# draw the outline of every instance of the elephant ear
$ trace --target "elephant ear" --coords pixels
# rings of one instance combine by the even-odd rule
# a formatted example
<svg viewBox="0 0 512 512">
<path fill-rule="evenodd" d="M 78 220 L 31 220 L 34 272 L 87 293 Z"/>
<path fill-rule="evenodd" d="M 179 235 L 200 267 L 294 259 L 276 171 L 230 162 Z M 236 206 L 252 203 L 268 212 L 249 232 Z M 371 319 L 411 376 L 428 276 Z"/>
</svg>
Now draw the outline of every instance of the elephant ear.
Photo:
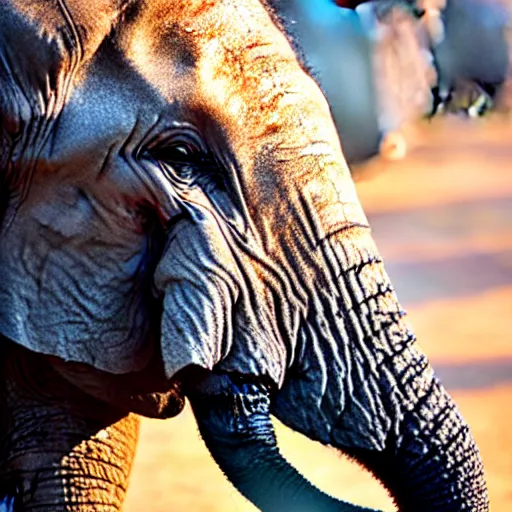
<svg viewBox="0 0 512 512">
<path fill-rule="evenodd" d="M 158 328 L 159 302 L 151 293 L 152 256 L 147 237 L 137 229 L 136 218 L 129 219 L 127 211 L 124 219 L 104 211 L 97 199 L 73 187 L 51 182 L 48 178 L 43 185 L 36 176 L 8 226 L 3 226 L 0 232 L 0 334 L 36 352 L 90 365 L 100 370 L 118 374 L 141 370 L 149 362 Z"/>
<path fill-rule="evenodd" d="M 70 7 L 37 0 L 29 1 L 0 2 L 0 222 L 0 334 L 34 351 L 90 365 L 115 374 L 141 370 L 151 358 L 154 334 L 158 329 L 159 301 L 152 296 L 150 275 L 154 269 L 153 258 L 156 248 L 145 224 L 145 218 L 139 207 L 141 192 L 130 179 L 133 174 L 109 164 L 108 171 L 101 174 L 108 159 L 106 137 L 114 137 L 119 125 L 114 94 L 109 95 L 105 104 L 94 110 L 105 91 L 100 83 L 88 78 L 94 63 L 87 61 L 110 32 L 119 14 L 120 2 L 89 2 L 71 2 Z M 87 71 L 81 75 L 80 81 L 71 85 L 72 74 L 81 59 L 88 64 Z M 102 107 L 111 108 L 107 123 L 97 121 Z M 121 175 L 124 190 L 114 181 Z"/>
</svg>

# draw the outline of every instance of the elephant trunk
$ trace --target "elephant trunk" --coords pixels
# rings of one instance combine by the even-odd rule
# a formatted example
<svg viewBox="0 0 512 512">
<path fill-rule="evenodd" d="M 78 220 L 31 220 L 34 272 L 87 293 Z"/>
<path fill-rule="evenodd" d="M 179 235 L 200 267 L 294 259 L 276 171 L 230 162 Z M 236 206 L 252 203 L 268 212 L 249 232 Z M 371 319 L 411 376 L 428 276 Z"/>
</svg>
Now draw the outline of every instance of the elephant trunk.
<svg viewBox="0 0 512 512">
<path fill-rule="evenodd" d="M 307 480 L 280 454 L 270 415 L 270 399 L 269 390 L 266 386 L 252 382 L 247 377 L 220 375 L 206 372 L 206 378 L 198 378 L 196 372 L 205 373 L 197 368 L 193 372 L 189 367 L 188 376 L 183 380 L 194 383 L 187 390 L 201 434 L 213 458 L 235 487 L 261 510 L 267 512 L 373 512 L 369 509 L 358 507 L 338 500 L 322 492 Z"/>
<path fill-rule="evenodd" d="M 480 454 L 468 427 L 452 399 L 437 378 L 405 320 L 405 314 L 399 303 L 368 229 L 360 226 L 352 226 L 326 237 L 318 242 L 318 259 L 322 262 L 315 273 L 317 297 L 312 297 L 310 311 L 301 328 L 303 340 L 302 359 L 296 362 L 295 375 L 286 382 L 276 399 L 272 411 L 281 421 L 311 438 L 335 447 L 356 459 L 376 475 L 390 491 L 401 512 L 454 511 L 467 510 L 482 512 L 488 511 L 488 497 Z"/>
<path fill-rule="evenodd" d="M 404 413 L 399 426 L 398 434 L 390 433 L 383 451 L 379 452 L 352 448 L 343 450 L 363 464 L 377 476 L 390 491 L 400 511 L 421 512 L 433 511 L 440 512 L 454 512 L 463 510 L 480 511 L 487 511 L 489 506 L 481 459 L 478 450 L 467 425 L 461 417 L 451 398 L 435 377 L 429 382 L 429 387 L 413 409 Z"/>
<path fill-rule="evenodd" d="M 488 498 L 480 456 L 468 428 L 450 397 L 437 379 L 409 327 L 373 240 L 353 186 L 328 158 L 321 162 L 322 172 L 304 179 L 294 211 L 293 230 L 285 231 L 278 247 L 282 265 L 287 275 L 296 277 L 295 287 L 290 293 L 297 306 L 295 330 L 288 332 L 286 341 L 289 356 L 286 376 L 281 384 L 267 374 L 268 380 L 281 388 L 272 394 L 249 379 L 252 372 L 231 364 L 228 358 L 207 372 L 208 378 L 182 378 L 192 384 L 187 389 L 203 438 L 218 464 L 240 491 L 264 511 L 281 510 L 301 511 L 364 510 L 326 496 L 301 477 L 279 454 L 269 415 L 273 414 L 289 427 L 321 443 L 335 447 L 352 456 L 371 470 L 389 489 L 402 512 L 471 510 L 475 512 L 488 512 Z M 271 343 L 265 337 L 257 338 L 264 329 L 246 329 L 247 335 L 258 339 L 260 360 Z M 276 316 L 286 309 L 276 308 Z M 238 340 L 235 328 L 234 343 Z"/>
<path fill-rule="evenodd" d="M 489 505 L 482 460 L 469 428 L 451 397 L 436 376 L 405 320 L 405 314 L 400 305 L 376 249 L 370 240 L 362 247 L 357 247 L 365 237 L 359 233 L 350 258 L 361 259 L 347 266 L 347 240 L 341 245 L 328 243 L 340 266 L 345 269 L 337 286 L 349 299 L 350 306 L 345 312 L 345 324 L 355 356 L 351 358 L 356 367 L 350 372 L 366 375 L 366 383 L 358 377 L 353 377 L 356 386 L 348 403 L 354 400 L 371 413 L 382 434 L 381 445 L 377 450 L 353 446 L 345 448 L 341 439 L 340 448 L 360 461 L 378 477 L 389 490 L 401 512 L 453 512 L 463 510 L 488 511 Z M 343 415 L 338 419 L 340 427 L 351 424 L 350 419 L 344 420 Z M 354 415 L 359 427 L 364 426 L 359 412 Z M 373 380 L 373 387 L 367 382 Z"/>
</svg>

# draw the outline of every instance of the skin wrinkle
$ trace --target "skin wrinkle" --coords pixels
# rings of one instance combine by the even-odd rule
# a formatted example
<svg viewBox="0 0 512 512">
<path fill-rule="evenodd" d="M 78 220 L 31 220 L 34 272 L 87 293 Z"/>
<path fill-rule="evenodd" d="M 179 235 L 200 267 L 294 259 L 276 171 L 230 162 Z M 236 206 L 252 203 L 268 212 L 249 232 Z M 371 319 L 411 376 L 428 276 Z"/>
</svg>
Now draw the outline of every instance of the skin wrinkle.
<svg viewBox="0 0 512 512">
<path fill-rule="evenodd" d="M 65 510 L 78 512 L 85 503 L 110 506 L 114 511 L 123 500 L 137 436 L 138 422 L 134 416 L 123 418 L 121 413 L 119 423 L 109 424 L 119 414 L 110 406 L 96 402 L 69 385 L 59 376 L 40 357 L 2 341 L 2 376 L 24 375 L 22 380 L 18 378 L 2 382 L 1 402 L 3 407 L 14 399 L 28 408 L 9 408 L 9 438 L 5 438 L 5 424 L 0 425 L 1 435 L 0 452 L 4 453 L 6 446 L 12 449 L 10 462 L 17 470 L 12 474 L 6 473 L 5 465 L 0 466 L 0 495 L 6 487 L 14 487 L 24 491 L 15 493 L 15 506 L 29 511 L 34 507 L 55 511 L 64 509 L 56 506 L 57 502 L 65 504 Z M 34 474 L 34 459 L 41 465 L 39 471 Z M 33 474 L 35 479 L 22 480 L 25 475 Z M 48 468 L 44 468 L 44 458 L 48 459 Z M 46 444 L 49 448 L 45 453 L 42 449 Z M 105 429 L 98 428 L 103 420 Z M 34 373 L 34 364 L 39 370 Z"/>
<path fill-rule="evenodd" d="M 72 81 L 72 78 L 75 73 L 78 66 L 81 62 L 83 58 L 83 44 L 81 40 L 74 20 L 68 8 L 65 0 L 57 0 L 58 5 L 67 26 L 72 35 L 73 39 L 73 46 L 75 51 L 72 54 L 72 58 L 71 71 L 69 75 L 69 80 Z"/>
<path fill-rule="evenodd" d="M 289 300 L 293 300 L 294 295 L 290 292 L 287 278 L 283 276 L 281 271 L 265 256 L 258 252 L 254 252 L 251 246 L 246 244 L 243 240 L 237 239 L 235 245 L 242 249 L 242 253 L 238 250 L 233 250 L 233 256 L 235 257 L 239 271 L 242 272 L 242 276 L 239 280 L 240 285 L 244 287 L 243 295 L 250 298 L 250 303 L 245 306 L 247 312 L 258 311 L 259 307 L 259 299 L 260 295 L 252 293 L 251 288 L 245 288 L 244 283 L 252 283 L 251 286 L 255 286 L 260 280 L 270 285 L 271 289 L 275 288 L 277 284 L 281 291 L 274 296 L 282 296 L 284 290 Z M 263 273 L 259 273 L 259 279 L 255 283 L 252 276 L 243 269 L 251 268 L 244 263 L 244 258 L 239 257 L 240 253 L 244 256 L 250 256 L 253 265 L 256 263 Z M 230 240 L 232 235 L 237 235 L 233 230 L 226 231 L 223 226 L 222 222 L 218 222 L 226 239 Z M 283 355 L 279 355 L 275 360 L 279 360 Z M 253 357 L 257 359 L 256 353 Z M 227 371 L 230 366 L 226 366 Z M 271 346 L 268 350 L 272 350 Z M 257 320 L 250 320 L 252 322 Z"/>
<path fill-rule="evenodd" d="M 59 6 L 75 36 L 77 44 L 78 57 L 72 51 L 70 68 L 62 59 L 60 63 L 61 70 L 56 81 L 54 81 L 54 89 L 46 89 L 46 98 L 42 98 L 42 90 L 39 96 L 47 105 L 41 104 L 39 108 L 33 108 L 33 114 L 27 117 L 30 123 L 38 117 L 34 114 L 39 114 L 36 131 L 30 128 L 25 131 L 24 135 L 28 134 L 21 143 L 21 151 L 28 156 L 32 153 L 32 160 L 36 162 L 51 132 L 52 120 L 57 118 L 65 102 L 70 90 L 70 85 L 81 60 L 82 54 L 81 45 L 72 20 L 61 0 L 59 0 Z M 25 200 L 34 172 L 34 167 L 26 169 L 23 173 L 19 172 L 22 190 L 18 202 Z M 18 91 L 24 91 L 24 95 L 30 103 L 30 89 L 19 84 Z M 28 2 L 25 6 L 25 15 L 30 15 L 33 2 Z M 45 82 L 50 86 L 50 78 L 47 74 Z M 11 73 L 7 76 L 16 77 L 18 73 Z M 40 4 L 34 3 L 37 9 Z M 31 18 L 33 22 L 37 17 Z M 59 84 L 63 79 L 65 83 Z M 45 127 L 41 131 L 41 126 Z M 58 84 L 62 86 L 57 88 Z"/>
<path fill-rule="evenodd" d="M 349 339 L 353 342 L 356 340 L 361 339 L 361 334 L 357 334 L 353 332 Z M 368 291 L 365 286 L 363 289 L 363 287 L 359 288 L 360 285 L 356 285 L 358 286 L 353 290 L 365 290 L 363 297 L 368 295 Z M 356 314 L 353 319 L 364 318 L 364 314 L 359 313 L 356 309 Z M 353 296 L 352 303 L 356 305 L 361 303 L 361 299 L 360 298 L 356 299 Z M 351 344 L 346 341 L 346 342 L 338 344 L 338 346 L 346 346 Z M 370 294 L 368 298 L 369 302 L 374 300 L 374 295 Z M 334 270 L 333 275 L 339 275 L 339 271 L 335 271 Z M 370 354 L 365 355 L 365 359 L 371 358 Z M 352 357 L 348 357 L 348 359 L 347 363 L 349 360 L 354 360 L 354 358 Z M 365 344 L 364 343 L 360 346 L 365 349 Z M 350 301 L 348 302 L 346 301 L 343 303 L 349 305 Z M 343 272 L 344 276 L 347 272 L 346 270 Z M 375 313 L 373 313 L 372 316 L 375 317 Z M 368 375 L 368 372 L 365 372 L 365 375 Z M 276 408 L 278 410 L 279 408 L 279 404 Z M 357 326 L 357 322 L 353 325 Z M 321 353 L 325 353 L 324 349 Z M 310 360 L 310 358 L 306 358 L 306 360 Z M 393 322 L 389 325 L 393 325 L 394 323 Z M 372 338 L 375 335 L 371 334 Z M 349 289 L 353 289 L 350 286 Z M 395 301 L 391 301 L 392 304 Z M 411 341 L 414 341 L 413 337 Z M 332 423 L 330 422 L 325 422 L 328 423 Z M 360 268 L 364 268 L 364 266 Z M 393 352 L 392 350 L 391 355 Z M 329 388 L 332 389 L 332 387 Z M 339 287 L 339 282 L 338 285 Z"/>
<path fill-rule="evenodd" d="M 156 0 L 126 15 L 127 24 L 107 25 L 99 46 L 83 65 L 61 113 L 51 152 L 33 163 L 36 175 L 12 225 L 0 239 L 0 326 L 2 333 L 34 350 L 90 366 L 90 378 L 62 362 L 59 373 L 97 399 L 111 401 L 124 393 L 123 409 L 134 410 L 131 387 L 152 363 L 160 370 L 155 380 L 163 387 L 193 364 L 219 374 L 253 376 L 272 387 L 275 412 L 292 427 L 328 444 L 355 446 L 362 450 L 395 449 L 389 438 L 410 426 L 399 421 L 404 408 L 421 400 L 421 384 L 432 376 L 420 372 L 422 358 L 413 346 L 380 368 L 367 344 L 388 354 L 395 352 L 395 344 L 412 341 L 370 235 L 325 102 L 316 85 L 301 69 L 292 50 L 257 0 L 194 2 Z M 250 229 L 242 233 L 236 224 L 226 224 L 212 196 L 215 182 L 188 180 L 169 162 L 160 165 L 148 149 L 157 136 L 167 133 L 166 143 L 173 143 L 170 127 L 183 134 L 192 125 L 208 149 L 212 138 L 227 164 L 219 171 L 236 173 L 232 180 L 240 197 L 232 206 Z M 80 466 L 89 442 L 105 447 L 86 436 L 85 445 L 76 442 L 76 456 L 64 461 L 78 475 L 87 472 L 93 481 L 104 470 Z M 169 407 L 142 405 L 144 414 L 177 415 L 184 402 L 179 385 Z M 31 421 L 20 417 L 18 431 L 32 434 Z M 153 231 L 147 226 L 141 205 L 149 208 Z M 28 126 L 29 137 L 41 137 L 36 123 Z M 300 158 L 290 158 L 290 148 L 299 148 Z M 100 382 L 113 384 L 102 396 Z M 140 392 L 156 390 L 153 380 Z M 76 202 L 70 202 L 70 190 L 77 194 Z M 303 480 L 294 483 L 309 489 Z"/>
</svg>

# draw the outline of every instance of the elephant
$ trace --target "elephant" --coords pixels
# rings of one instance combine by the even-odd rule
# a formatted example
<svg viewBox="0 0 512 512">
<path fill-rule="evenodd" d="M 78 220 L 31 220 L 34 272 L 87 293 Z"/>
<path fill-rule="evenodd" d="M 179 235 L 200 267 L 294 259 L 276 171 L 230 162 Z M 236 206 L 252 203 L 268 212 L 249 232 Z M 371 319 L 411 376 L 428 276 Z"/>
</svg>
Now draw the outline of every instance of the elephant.
<svg viewBox="0 0 512 512">
<path fill-rule="evenodd" d="M 509 75 L 509 49 L 507 32 L 510 16 L 500 0 L 406 0 L 348 1 L 320 0 L 313 2 L 306 0 L 275 0 L 270 2 L 284 17 L 287 32 L 299 48 L 299 53 L 326 96 L 348 162 L 353 164 L 362 162 L 378 154 L 390 159 L 403 158 L 407 151 L 407 141 L 402 133 L 408 124 L 442 113 L 461 112 L 471 117 L 478 117 L 493 108 Z"/>
<path fill-rule="evenodd" d="M 342 145 L 345 157 L 350 164 L 360 163 L 378 154 L 391 159 L 405 157 L 405 141 L 399 135 L 404 126 L 430 114 L 433 106 L 434 71 L 427 46 L 421 47 L 421 42 L 417 36 L 417 21 L 407 3 L 399 0 L 368 2 L 335 2 L 331 0 L 321 0 L 313 2 L 306 0 L 278 0 L 270 2 L 284 19 L 285 31 L 298 48 L 297 54 L 302 55 L 306 67 L 318 83 L 327 98 Z"/>
<path fill-rule="evenodd" d="M 369 469 L 386 486 L 401 512 L 489 511 L 489 503 L 482 460 L 471 430 L 422 351 L 391 284 L 358 197 L 325 97 L 300 63 L 270 3 L 258 0 L 4 0 L 0 5 L 0 505 L 10 511 L 121 511 L 137 439 L 139 417 L 173 418 L 190 402 L 201 436 L 215 461 L 233 485 L 262 511 L 365 511 L 369 509 L 332 498 L 311 484 L 279 454 L 271 414 L 292 429 L 344 453 Z"/>
</svg>

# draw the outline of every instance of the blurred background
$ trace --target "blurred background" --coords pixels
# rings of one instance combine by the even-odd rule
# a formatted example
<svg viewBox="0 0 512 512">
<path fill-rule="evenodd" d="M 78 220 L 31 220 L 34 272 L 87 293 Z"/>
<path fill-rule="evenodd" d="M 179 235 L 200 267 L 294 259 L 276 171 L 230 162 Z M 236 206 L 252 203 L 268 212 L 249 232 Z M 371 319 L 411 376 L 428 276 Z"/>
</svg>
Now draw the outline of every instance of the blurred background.
<svg viewBox="0 0 512 512">
<path fill-rule="evenodd" d="M 483 455 L 491 498 L 491 512 L 510 512 L 512 508 L 512 123 L 500 118 L 472 120 L 450 116 L 416 127 L 408 157 L 398 162 L 387 162 L 377 159 L 355 170 L 359 194 L 374 230 L 374 235 L 402 303 L 417 334 L 419 342 L 428 355 L 436 371 L 452 394 L 470 425 Z M 177 418 L 166 421 L 144 420 L 125 510 L 129 512 L 144 510 L 151 512 L 188 511 L 203 512 L 247 512 L 256 510 L 235 491 L 214 464 L 200 439 L 191 413 L 188 409 Z M 395 510 L 385 491 L 365 471 L 336 453 L 279 425 L 278 432 L 282 451 L 297 467 L 321 488 L 343 499 L 388 511 Z"/>
</svg>

